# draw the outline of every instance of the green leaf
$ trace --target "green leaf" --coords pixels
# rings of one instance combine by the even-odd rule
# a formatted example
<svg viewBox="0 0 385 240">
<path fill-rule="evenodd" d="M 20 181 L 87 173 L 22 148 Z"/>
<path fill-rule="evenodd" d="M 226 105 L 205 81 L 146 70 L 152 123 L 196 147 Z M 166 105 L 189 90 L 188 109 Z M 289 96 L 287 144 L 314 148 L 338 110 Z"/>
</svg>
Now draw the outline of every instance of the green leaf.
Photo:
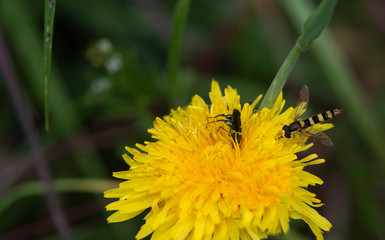
<svg viewBox="0 0 385 240">
<path fill-rule="evenodd" d="M 303 32 L 297 40 L 297 44 L 301 49 L 302 51 L 307 49 L 309 47 L 313 40 L 317 38 L 326 27 L 330 21 L 334 10 L 338 0 L 323 0 L 318 7 L 314 12 L 306 21 L 303 27 Z"/>
<path fill-rule="evenodd" d="M 48 132 L 49 126 L 49 104 L 51 73 L 52 42 L 53 36 L 54 17 L 56 4 L 56 0 L 45 0 L 45 10 L 44 33 L 44 65 L 45 73 L 44 77 L 45 91 L 45 121 L 46 129 Z"/>
</svg>

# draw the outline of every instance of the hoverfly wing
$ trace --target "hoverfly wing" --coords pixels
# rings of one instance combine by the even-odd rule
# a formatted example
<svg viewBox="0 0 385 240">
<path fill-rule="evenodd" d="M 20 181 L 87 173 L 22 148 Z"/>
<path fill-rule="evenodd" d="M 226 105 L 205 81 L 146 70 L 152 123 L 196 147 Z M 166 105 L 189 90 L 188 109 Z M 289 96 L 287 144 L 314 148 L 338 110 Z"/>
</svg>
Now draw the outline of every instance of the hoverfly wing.
<svg viewBox="0 0 385 240">
<path fill-rule="evenodd" d="M 310 94 L 309 93 L 309 89 L 306 84 L 301 89 L 299 95 L 296 106 L 294 116 L 295 116 L 295 120 L 297 120 L 299 116 L 305 112 L 309 102 L 309 98 Z"/>
<path fill-rule="evenodd" d="M 298 102 L 297 100 L 297 105 L 301 103 L 301 102 L 305 102 L 308 103 L 309 101 L 310 96 L 309 89 L 307 85 L 304 85 L 301 89 L 299 95 Z"/>
<path fill-rule="evenodd" d="M 327 147 L 331 147 L 333 146 L 333 142 L 332 141 L 326 134 L 322 132 L 317 132 L 319 133 L 314 134 L 309 137 L 309 140 L 314 142 L 319 143 Z"/>
</svg>

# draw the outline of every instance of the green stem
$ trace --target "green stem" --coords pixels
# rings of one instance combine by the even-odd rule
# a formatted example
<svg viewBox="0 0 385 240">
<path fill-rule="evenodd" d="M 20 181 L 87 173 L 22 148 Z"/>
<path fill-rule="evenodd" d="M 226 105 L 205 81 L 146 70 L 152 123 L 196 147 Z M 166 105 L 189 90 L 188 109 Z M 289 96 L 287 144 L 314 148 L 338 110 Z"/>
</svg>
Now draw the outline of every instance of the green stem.
<svg viewBox="0 0 385 240">
<path fill-rule="evenodd" d="M 285 60 L 274 79 L 269 88 L 259 108 L 260 111 L 265 107 L 272 108 L 276 100 L 283 88 L 298 58 L 300 52 L 306 50 L 317 37 L 319 36 L 329 23 L 333 13 L 337 0 L 323 0 L 319 5 L 315 11 L 307 18 L 303 25 L 303 31 L 297 40 L 296 44 L 291 51 Z"/>
<path fill-rule="evenodd" d="M 325 80 L 339 97 L 346 111 L 351 117 L 354 123 L 355 128 L 364 140 L 366 141 L 367 145 L 377 157 L 377 163 L 385 170 L 385 149 L 383 146 L 384 138 L 380 135 L 383 132 L 375 114 L 365 100 L 366 98 L 359 87 L 359 80 L 350 67 L 346 62 L 338 49 L 329 33 L 325 32 L 314 44 L 312 51 L 317 59 L 326 76 Z M 306 16 L 313 10 L 307 1 L 297 1 L 286 2 L 288 1 L 279 1 L 293 22 L 297 25 L 298 29 Z"/>
<path fill-rule="evenodd" d="M 298 58 L 301 51 L 301 50 L 296 44 L 292 49 L 277 73 L 272 82 L 264 98 L 263 99 L 259 108 L 259 111 L 266 107 L 267 108 L 272 108 L 275 102 L 283 88 Z"/>
</svg>

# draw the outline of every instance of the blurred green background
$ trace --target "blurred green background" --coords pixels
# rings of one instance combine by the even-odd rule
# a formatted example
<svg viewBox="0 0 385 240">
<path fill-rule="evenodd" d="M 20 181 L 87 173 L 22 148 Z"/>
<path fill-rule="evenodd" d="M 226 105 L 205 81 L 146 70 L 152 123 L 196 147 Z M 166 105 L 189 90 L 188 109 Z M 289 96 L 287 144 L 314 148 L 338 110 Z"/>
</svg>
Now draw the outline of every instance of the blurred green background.
<svg viewBox="0 0 385 240">
<path fill-rule="evenodd" d="M 43 45 L 44 1 L 18 0 L 0 0 L 1 59 L 9 61 L 0 70 L 0 117 L 0 239 L 60 239 L 50 218 L 46 201 L 37 182 L 39 178 L 35 170 L 30 147 L 24 135 L 12 98 L 18 91 L 10 91 L 3 73 L 12 68 L 21 93 L 29 105 L 41 146 L 59 196 L 62 207 L 75 239 L 133 239 L 141 224 L 144 214 L 123 223 L 107 224 L 104 206 L 113 200 L 103 198 L 103 191 L 116 186 L 119 182 L 112 178 L 112 172 L 129 169 L 121 157 L 124 148 L 151 139 L 147 132 L 156 116 L 167 115 L 171 108 L 187 105 L 194 94 L 198 94 L 208 101 L 211 79 L 216 79 L 223 89 L 228 84 L 237 89 L 243 102 L 253 101 L 260 93 L 265 93 L 275 74 L 300 34 L 300 26 L 318 2 L 305 0 L 257 1 L 219 1 L 197 0 L 191 1 L 181 43 L 181 53 L 176 83 L 172 85 L 167 70 L 175 0 L 76 0 L 57 1 L 53 43 L 51 98 L 51 124 L 49 132 L 45 131 L 44 114 Z M 333 122 L 336 127 L 327 132 L 334 142 L 335 147 L 327 148 L 316 144 L 311 150 L 327 160 L 325 164 L 307 168 L 326 182 L 322 186 L 310 187 L 326 205 L 317 210 L 333 224 L 331 231 L 324 234 L 326 239 L 385 239 L 385 156 L 384 152 L 385 88 L 385 3 L 381 0 L 339 1 L 329 27 L 314 43 L 309 51 L 301 54 L 284 90 L 287 106 L 295 105 L 299 90 L 306 83 L 310 88 L 309 116 L 334 107 L 344 107 L 344 115 Z M 289 235 L 269 239 L 315 239 L 306 225 L 300 221 L 293 221 Z M 27 109 L 18 109 L 29 115 Z"/>
</svg>

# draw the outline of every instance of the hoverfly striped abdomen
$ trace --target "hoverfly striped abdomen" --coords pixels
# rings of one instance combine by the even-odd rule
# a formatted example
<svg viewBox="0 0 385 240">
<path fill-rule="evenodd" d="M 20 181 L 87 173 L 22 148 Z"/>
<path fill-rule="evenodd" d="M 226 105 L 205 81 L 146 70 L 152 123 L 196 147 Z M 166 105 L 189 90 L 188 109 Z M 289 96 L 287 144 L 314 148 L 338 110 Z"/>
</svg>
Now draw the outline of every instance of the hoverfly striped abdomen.
<svg viewBox="0 0 385 240">
<path fill-rule="evenodd" d="M 336 109 L 330 110 L 329 110 L 311 117 L 303 120 L 299 120 L 294 122 L 289 125 L 284 125 L 282 129 L 284 131 L 284 135 L 287 139 L 292 137 L 292 133 L 303 130 L 318 123 L 326 121 L 334 118 L 342 114 L 343 110 L 339 108 Z"/>
<path fill-rule="evenodd" d="M 309 100 L 309 90 L 306 85 L 301 89 L 297 103 L 294 114 L 293 122 L 291 124 L 285 125 L 282 128 L 281 137 L 292 138 L 294 134 L 298 134 L 302 139 L 302 136 L 307 136 L 309 140 L 320 143 L 326 146 L 332 146 L 333 144 L 332 140 L 323 132 L 313 133 L 306 130 L 308 128 L 314 125 L 336 117 L 342 114 L 342 109 L 338 109 L 340 108 L 329 110 L 324 112 L 303 120 L 299 119 L 299 116 L 306 110 Z"/>
</svg>

